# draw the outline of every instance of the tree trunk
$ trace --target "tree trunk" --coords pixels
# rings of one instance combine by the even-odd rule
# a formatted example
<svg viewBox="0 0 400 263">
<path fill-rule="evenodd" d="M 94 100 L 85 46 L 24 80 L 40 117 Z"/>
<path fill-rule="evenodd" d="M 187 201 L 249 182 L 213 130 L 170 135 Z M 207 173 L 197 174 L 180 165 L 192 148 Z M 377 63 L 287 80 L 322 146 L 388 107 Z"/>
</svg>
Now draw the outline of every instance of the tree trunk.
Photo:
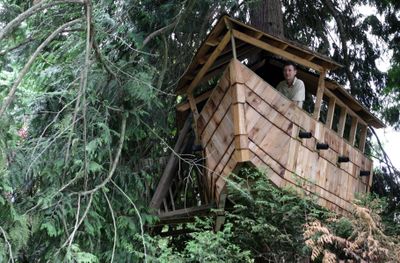
<svg viewBox="0 0 400 263">
<path fill-rule="evenodd" d="M 257 1 L 254 1 L 254 3 L 250 4 L 250 21 L 252 25 L 260 30 L 272 35 L 282 38 L 284 38 L 283 16 L 282 9 L 282 5 L 280 0 L 261 0 Z"/>
</svg>

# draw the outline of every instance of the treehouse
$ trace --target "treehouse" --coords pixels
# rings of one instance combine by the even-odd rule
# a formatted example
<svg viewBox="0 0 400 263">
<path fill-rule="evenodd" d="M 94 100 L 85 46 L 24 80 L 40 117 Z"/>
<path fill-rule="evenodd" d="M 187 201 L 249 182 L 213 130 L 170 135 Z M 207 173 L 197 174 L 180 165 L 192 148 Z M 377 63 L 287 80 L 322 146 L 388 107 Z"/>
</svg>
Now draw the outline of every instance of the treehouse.
<svg viewBox="0 0 400 263">
<path fill-rule="evenodd" d="M 346 214 L 352 211 L 352 202 L 357 194 L 367 193 L 371 185 L 373 165 L 372 160 L 364 154 L 368 127 L 382 128 L 384 124 L 371 113 L 336 82 L 327 78 L 328 72 L 343 67 L 325 56 L 312 51 L 295 43 L 269 35 L 224 15 L 209 33 L 177 86 L 176 94 L 187 99 L 177 105 L 179 136 L 150 204 L 161 220 L 159 225 L 186 222 L 197 215 L 207 215 L 214 207 L 217 230 L 224 221 L 224 209 L 229 200 L 227 189 L 227 178 L 243 164 L 263 168 L 269 179 L 279 188 L 290 186 L 302 194 L 313 196 L 320 205 L 338 213 Z M 274 88 L 283 79 L 282 70 L 285 59 L 299 64 L 297 77 L 305 82 L 307 97 L 302 109 Z"/>
</svg>

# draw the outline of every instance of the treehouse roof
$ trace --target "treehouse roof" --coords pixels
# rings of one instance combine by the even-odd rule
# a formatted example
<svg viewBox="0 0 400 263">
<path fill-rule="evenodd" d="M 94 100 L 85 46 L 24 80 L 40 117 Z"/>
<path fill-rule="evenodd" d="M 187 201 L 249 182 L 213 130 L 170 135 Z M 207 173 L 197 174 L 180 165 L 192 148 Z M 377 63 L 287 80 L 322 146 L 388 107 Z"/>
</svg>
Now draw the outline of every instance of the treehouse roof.
<svg viewBox="0 0 400 263">
<path fill-rule="evenodd" d="M 245 59 L 264 51 L 272 55 L 278 56 L 284 59 L 289 60 L 320 73 L 324 71 L 334 70 L 343 66 L 324 55 L 315 52 L 297 43 L 270 35 L 255 28 L 245 24 L 224 14 L 218 21 L 197 51 L 191 63 L 182 77 L 179 81 L 176 90 L 177 94 L 191 93 L 198 84 L 215 76 L 221 73 L 229 63 L 234 56 L 235 51 L 239 60 Z M 379 129 L 386 126 L 353 97 L 344 88 L 334 81 L 326 80 L 326 88 L 345 103 L 348 107 L 356 113 L 368 124 Z M 235 49 L 232 51 L 232 44 L 228 43 L 233 39 L 235 40 Z"/>
</svg>

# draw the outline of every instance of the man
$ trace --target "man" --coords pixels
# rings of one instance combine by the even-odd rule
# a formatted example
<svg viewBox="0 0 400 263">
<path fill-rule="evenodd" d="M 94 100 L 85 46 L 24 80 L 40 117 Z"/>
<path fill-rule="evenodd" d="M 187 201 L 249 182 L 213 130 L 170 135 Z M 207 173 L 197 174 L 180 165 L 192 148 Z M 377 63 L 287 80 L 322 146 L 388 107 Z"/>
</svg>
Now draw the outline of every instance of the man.
<svg viewBox="0 0 400 263">
<path fill-rule="evenodd" d="M 280 82 L 277 86 L 277 88 L 276 89 L 286 96 L 288 98 L 293 101 L 301 108 L 302 108 L 304 100 L 305 100 L 305 89 L 304 82 L 296 77 L 297 71 L 296 65 L 293 63 L 288 61 L 284 64 L 283 73 L 285 80 Z"/>
</svg>

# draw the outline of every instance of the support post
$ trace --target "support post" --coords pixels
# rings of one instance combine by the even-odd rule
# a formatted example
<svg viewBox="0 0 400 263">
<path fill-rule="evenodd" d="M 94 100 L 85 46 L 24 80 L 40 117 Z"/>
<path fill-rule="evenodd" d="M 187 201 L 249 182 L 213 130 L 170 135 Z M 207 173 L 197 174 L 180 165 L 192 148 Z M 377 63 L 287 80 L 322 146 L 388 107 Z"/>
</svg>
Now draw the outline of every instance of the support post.
<svg viewBox="0 0 400 263">
<path fill-rule="evenodd" d="M 336 98 L 334 97 L 330 97 L 329 99 L 329 103 L 327 116 L 326 125 L 329 129 L 332 129 L 332 126 L 334 113 L 336 101 Z"/>
<path fill-rule="evenodd" d="M 320 74 L 318 83 L 318 87 L 316 97 L 316 101 L 314 107 L 314 111 L 313 115 L 314 119 L 319 120 L 321 107 L 322 102 L 325 88 L 325 82 L 326 70 L 324 69 Z"/>
<path fill-rule="evenodd" d="M 231 41 L 233 56 L 234 59 L 237 59 L 237 55 L 236 48 L 235 39 L 232 33 L 231 35 Z"/>
<path fill-rule="evenodd" d="M 363 125 L 361 129 L 359 145 L 359 149 L 363 152 L 365 151 L 365 146 L 367 134 L 367 126 L 365 126 Z"/>
<path fill-rule="evenodd" d="M 240 83 L 241 75 L 240 66 L 239 68 L 240 61 L 234 60 L 230 65 L 230 81 L 234 84 L 230 87 L 232 94 L 232 112 L 234 131 L 235 157 L 238 162 L 244 162 L 249 161 L 250 157 L 248 137 L 246 126 L 245 109 L 246 97 L 245 90 L 245 86 Z"/>
<path fill-rule="evenodd" d="M 353 146 L 354 146 L 355 139 L 357 127 L 358 122 L 358 118 L 356 116 L 352 116 L 352 121 L 350 133 L 349 139 L 349 143 Z"/>
<path fill-rule="evenodd" d="M 338 127 L 338 133 L 340 137 L 343 137 L 345 126 L 347 113 L 347 109 L 346 107 L 342 107 L 341 109 L 339 122 Z"/>
</svg>

